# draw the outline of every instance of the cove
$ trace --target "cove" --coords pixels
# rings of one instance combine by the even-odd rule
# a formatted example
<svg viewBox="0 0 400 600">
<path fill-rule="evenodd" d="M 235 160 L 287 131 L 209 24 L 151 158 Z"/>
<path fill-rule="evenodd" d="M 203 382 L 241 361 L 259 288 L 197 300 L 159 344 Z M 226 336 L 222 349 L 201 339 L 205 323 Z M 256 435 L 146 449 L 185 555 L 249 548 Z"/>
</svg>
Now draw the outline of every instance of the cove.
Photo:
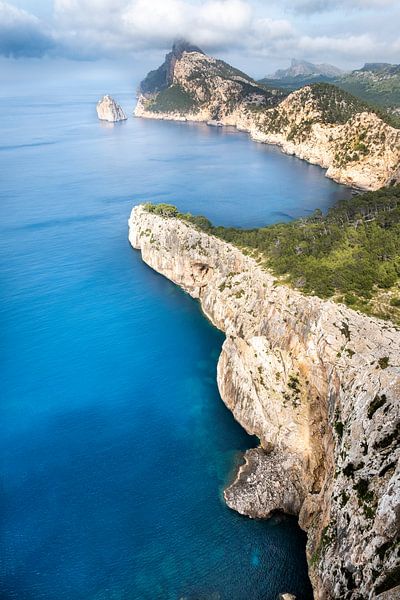
<svg viewBox="0 0 400 600">
<path fill-rule="evenodd" d="M 276 148 L 256 144 L 233 130 L 177 123 L 130 120 L 114 127 L 97 122 L 94 107 L 105 86 L 72 81 L 63 90 L 55 87 L 47 95 L 27 88 L 16 95 L 3 91 L 0 103 L 4 120 L 1 147 L 1 353 L 3 380 L 0 445 L 2 496 L 0 596 L 5 600 L 181 600 L 275 600 L 279 592 L 293 592 L 302 600 L 312 599 L 304 556 L 304 536 L 292 519 L 278 517 L 267 522 L 250 521 L 226 508 L 220 496 L 242 451 L 257 442 L 247 436 L 222 403 L 215 384 L 216 364 L 223 338 L 203 316 L 196 302 L 144 265 L 127 242 L 127 221 L 132 205 L 146 200 L 172 202 L 182 210 L 208 215 L 216 224 L 254 226 L 308 214 L 318 207 L 324 209 L 351 192 L 325 178 L 321 169 L 280 153 Z M 129 114 L 134 95 L 129 88 L 115 94 Z"/>
</svg>

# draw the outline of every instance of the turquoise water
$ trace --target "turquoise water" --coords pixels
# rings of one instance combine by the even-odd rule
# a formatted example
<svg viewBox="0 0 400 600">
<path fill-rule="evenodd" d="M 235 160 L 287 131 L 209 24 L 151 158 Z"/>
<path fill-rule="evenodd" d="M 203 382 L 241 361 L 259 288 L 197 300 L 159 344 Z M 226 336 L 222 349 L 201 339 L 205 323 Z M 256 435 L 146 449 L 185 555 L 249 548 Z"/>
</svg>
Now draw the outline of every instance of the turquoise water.
<svg viewBox="0 0 400 600">
<path fill-rule="evenodd" d="M 2 600 L 204 600 L 274 600 L 279 592 L 291 591 L 303 600 L 311 599 L 304 554 L 305 538 L 291 518 L 276 518 L 265 523 L 248 520 L 227 509 L 220 496 L 243 450 L 257 443 L 243 432 L 221 402 L 215 383 L 216 362 L 224 337 L 204 319 L 196 302 L 145 266 L 127 243 L 127 220 L 133 204 L 148 200 L 176 202 L 178 208 L 206 214 L 217 223 L 253 225 L 294 217 L 328 205 L 349 192 L 326 179 L 322 171 L 230 131 L 191 125 L 135 120 L 113 127 L 97 122 L 93 105 L 102 90 L 71 86 L 45 94 L 1 92 L 0 109 L 4 118 L 0 149 L 1 179 L 1 331 L 2 389 L 0 453 L 2 558 L 0 591 Z M 131 94 L 118 94 L 129 109 Z"/>
</svg>

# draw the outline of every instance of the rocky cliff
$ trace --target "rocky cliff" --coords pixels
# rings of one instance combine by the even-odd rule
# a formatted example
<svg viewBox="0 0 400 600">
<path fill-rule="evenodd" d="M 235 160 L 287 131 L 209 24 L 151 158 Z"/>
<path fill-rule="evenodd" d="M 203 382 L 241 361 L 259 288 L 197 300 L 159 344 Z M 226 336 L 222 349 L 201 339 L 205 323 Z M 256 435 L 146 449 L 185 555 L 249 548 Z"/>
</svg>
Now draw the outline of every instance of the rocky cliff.
<svg viewBox="0 0 400 600">
<path fill-rule="evenodd" d="M 109 122 L 116 122 L 126 120 L 127 118 L 123 110 L 119 104 L 109 95 L 105 95 L 97 104 L 96 107 L 98 118 Z"/>
<path fill-rule="evenodd" d="M 250 134 L 258 142 L 278 144 L 285 153 L 293 154 L 327 169 L 327 176 L 340 182 L 371 190 L 378 188 L 394 179 L 400 160 L 400 130 L 391 127 L 363 103 L 346 92 L 328 84 L 317 84 L 297 90 L 288 96 L 281 90 L 266 87 L 225 63 L 206 55 L 197 48 L 181 43 L 166 57 L 166 61 L 158 70 L 151 72 L 141 84 L 135 115 L 141 117 L 161 119 L 215 122 L 233 126 Z"/>
<path fill-rule="evenodd" d="M 199 300 L 206 316 L 227 335 L 218 364 L 218 383 L 222 399 L 245 429 L 259 438 L 261 447 L 248 451 L 235 480 L 224 492 L 229 507 L 252 517 L 267 517 L 276 509 L 298 515 L 300 524 L 308 533 L 307 554 L 316 600 L 396 598 L 400 567 L 398 534 L 400 521 L 399 452 L 400 333 L 395 327 L 332 302 L 311 297 L 277 284 L 276 279 L 238 249 L 180 220 L 151 214 L 142 207 L 135 207 L 129 222 L 129 238 L 133 247 L 141 250 L 143 260 Z"/>
</svg>

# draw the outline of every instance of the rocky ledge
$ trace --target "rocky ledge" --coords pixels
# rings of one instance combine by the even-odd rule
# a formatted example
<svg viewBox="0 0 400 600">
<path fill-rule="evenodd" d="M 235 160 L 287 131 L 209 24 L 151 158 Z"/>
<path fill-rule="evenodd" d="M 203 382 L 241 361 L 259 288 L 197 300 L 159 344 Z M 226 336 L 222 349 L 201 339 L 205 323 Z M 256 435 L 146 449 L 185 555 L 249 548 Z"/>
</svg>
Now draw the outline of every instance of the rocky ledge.
<svg viewBox="0 0 400 600">
<path fill-rule="evenodd" d="M 199 300 L 206 315 L 226 335 L 218 365 L 218 384 L 222 399 L 248 433 L 259 436 L 260 448 L 248 450 L 235 480 L 224 492 L 229 506 L 251 517 L 267 517 L 276 510 L 298 515 L 300 526 L 308 532 L 307 557 L 316 600 L 394 598 L 399 581 L 400 471 L 399 467 L 400 391 L 400 333 L 394 326 L 332 302 L 306 296 L 277 283 L 276 279 L 238 249 L 180 220 L 148 213 L 143 207 L 135 207 L 129 220 L 129 238 L 133 248 L 140 249 L 144 262 Z"/>
<path fill-rule="evenodd" d="M 98 117 L 101 121 L 102 120 L 110 122 L 114 122 L 123 121 L 127 119 L 126 115 L 120 105 L 109 95 L 105 95 L 97 104 L 96 108 Z"/>
</svg>

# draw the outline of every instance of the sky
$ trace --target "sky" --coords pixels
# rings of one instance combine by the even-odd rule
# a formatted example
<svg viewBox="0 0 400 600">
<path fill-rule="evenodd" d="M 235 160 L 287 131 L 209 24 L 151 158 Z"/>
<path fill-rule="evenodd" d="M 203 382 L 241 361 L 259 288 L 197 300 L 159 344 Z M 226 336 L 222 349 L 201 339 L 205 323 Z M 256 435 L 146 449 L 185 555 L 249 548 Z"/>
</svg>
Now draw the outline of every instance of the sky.
<svg viewBox="0 0 400 600">
<path fill-rule="evenodd" d="M 37 65 L 41 61 L 64 62 L 106 61 L 107 63 L 157 66 L 175 38 L 184 37 L 207 52 L 224 59 L 254 76 L 260 77 L 288 65 L 292 57 L 316 62 L 327 62 L 346 69 L 360 68 L 365 62 L 400 62 L 400 0 L 130 0 L 15 0 L 11 3 L 0 1 L 0 47 L 1 65 L 13 64 L 17 61 Z"/>
</svg>

